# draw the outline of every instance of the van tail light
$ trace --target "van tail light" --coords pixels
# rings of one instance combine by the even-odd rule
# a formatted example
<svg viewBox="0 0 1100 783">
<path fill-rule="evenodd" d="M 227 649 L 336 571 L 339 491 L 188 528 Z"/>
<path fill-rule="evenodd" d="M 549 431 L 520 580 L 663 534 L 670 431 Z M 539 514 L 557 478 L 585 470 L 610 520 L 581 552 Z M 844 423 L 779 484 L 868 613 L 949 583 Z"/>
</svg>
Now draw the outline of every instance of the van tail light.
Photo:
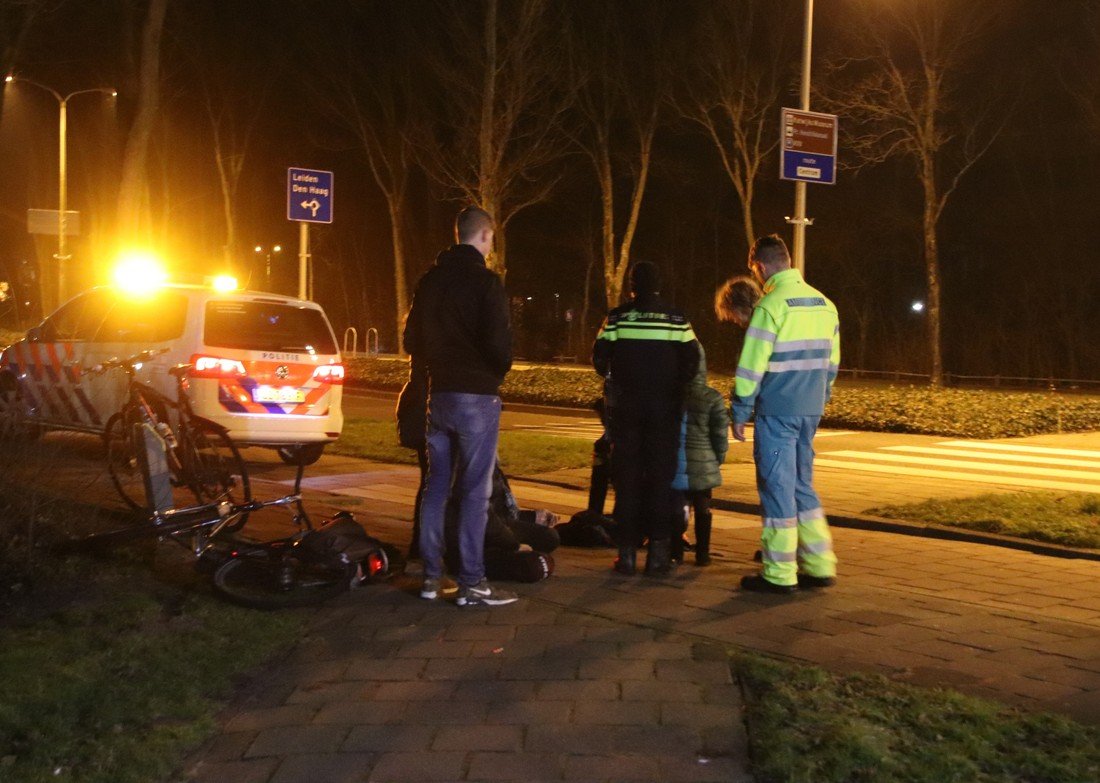
<svg viewBox="0 0 1100 783">
<path fill-rule="evenodd" d="M 191 368 L 188 373 L 191 378 L 209 378 L 228 379 L 245 377 L 246 373 L 243 363 L 238 360 L 224 358 L 207 355 L 195 354 L 190 359 Z"/>
<path fill-rule="evenodd" d="M 344 378 L 344 366 L 340 364 L 319 365 L 314 371 L 312 376 L 313 380 L 334 385 L 342 385 Z"/>
</svg>

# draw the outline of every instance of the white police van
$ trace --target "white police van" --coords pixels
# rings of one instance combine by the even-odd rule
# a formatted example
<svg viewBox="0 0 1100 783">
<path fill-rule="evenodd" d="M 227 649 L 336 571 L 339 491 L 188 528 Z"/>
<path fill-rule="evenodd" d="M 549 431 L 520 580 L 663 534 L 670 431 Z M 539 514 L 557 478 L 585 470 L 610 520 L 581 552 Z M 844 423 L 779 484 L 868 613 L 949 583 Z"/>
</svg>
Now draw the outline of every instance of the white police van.
<svg viewBox="0 0 1100 783">
<path fill-rule="evenodd" d="M 137 377 L 170 398 L 175 396 L 175 379 L 167 372 L 176 365 L 189 363 L 188 392 L 196 413 L 225 427 L 237 444 L 275 446 L 286 460 L 316 461 L 326 444 L 338 438 L 344 425 L 341 404 L 344 369 L 333 332 L 321 307 L 312 302 L 274 294 L 244 291 L 223 292 L 201 286 L 166 284 L 141 295 L 104 285 L 78 294 L 0 354 L 0 437 L 13 436 L 30 429 L 61 429 L 101 432 L 110 416 L 121 408 L 126 396 L 126 376 L 120 370 L 94 375 L 82 370 L 110 358 L 124 358 L 145 349 L 168 349 L 143 366 Z"/>
</svg>

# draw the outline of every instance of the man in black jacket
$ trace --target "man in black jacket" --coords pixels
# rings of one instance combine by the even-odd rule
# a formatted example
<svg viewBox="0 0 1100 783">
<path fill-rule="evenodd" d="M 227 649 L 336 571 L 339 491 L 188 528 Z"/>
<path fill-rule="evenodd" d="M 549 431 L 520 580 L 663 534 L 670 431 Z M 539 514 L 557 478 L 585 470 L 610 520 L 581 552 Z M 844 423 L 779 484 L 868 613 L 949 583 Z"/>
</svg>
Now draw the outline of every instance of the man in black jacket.
<svg viewBox="0 0 1100 783">
<path fill-rule="evenodd" d="M 661 301 L 657 268 L 648 262 L 637 262 L 630 271 L 632 302 L 610 311 L 598 335 L 593 350 L 593 364 L 597 372 L 607 379 L 608 425 L 612 448 L 611 467 L 615 498 L 614 512 L 619 550 L 613 570 L 629 576 L 636 572 L 636 550 L 644 536 L 650 537 L 645 569 L 647 575 L 661 576 L 670 572 L 673 499 L 671 484 L 675 476 L 684 396 L 688 384 L 696 373 L 699 359 L 694 331 L 684 314 Z"/>
<path fill-rule="evenodd" d="M 498 388 L 511 367 L 511 332 L 508 301 L 501 279 L 486 267 L 485 259 L 492 247 L 494 232 L 492 218 L 483 210 L 469 206 L 457 215 L 455 226 L 457 244 L 439 254 L 434 266 L 419 281 L 405 327 L 404 348 L 413 358 L 426 364 L 430 382 L 427 436 L 428 467 L 421 505 L 420 554 L 425 568 L 421 597 L 432 600 L 439 596 L 443 565 L 445 509 L 453 488 L 459 503 L 459 551 L 462 566 L 458 576 L 458 606 L 509 604 L 518 596 L 489 586 L 484 574 L 484 543 L 493 470 L 496 459 L 501 404 Z"/>
</svg>

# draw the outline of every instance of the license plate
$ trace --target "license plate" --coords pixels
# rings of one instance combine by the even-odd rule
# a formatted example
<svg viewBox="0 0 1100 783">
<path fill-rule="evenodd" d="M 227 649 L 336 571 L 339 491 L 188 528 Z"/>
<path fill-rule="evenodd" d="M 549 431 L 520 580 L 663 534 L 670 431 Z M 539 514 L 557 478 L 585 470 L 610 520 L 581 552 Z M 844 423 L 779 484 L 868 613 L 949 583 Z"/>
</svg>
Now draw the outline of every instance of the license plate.
<svg viewBox="0 0 1100 783">
<path fill-rule="evenodd" d="M 261 385 L 254 388 L 252 394 L 254 402 L 263 403 L 301 403 L 305 401 L 305 391 L 295 387 L 281 387 L 265 386 Z"/>
</svg>

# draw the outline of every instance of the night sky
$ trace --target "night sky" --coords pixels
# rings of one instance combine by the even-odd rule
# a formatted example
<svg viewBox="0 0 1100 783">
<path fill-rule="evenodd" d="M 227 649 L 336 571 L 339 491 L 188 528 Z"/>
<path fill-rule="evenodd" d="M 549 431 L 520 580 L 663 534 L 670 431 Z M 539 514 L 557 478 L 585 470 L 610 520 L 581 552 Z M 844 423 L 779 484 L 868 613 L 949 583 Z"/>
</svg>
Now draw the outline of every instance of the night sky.
<svg viewBox="0 0 1100 783">
<path fill-rule="evenodd" d="M 231 252 L 235 274 L 256 284 L 262 269 L 252 246 L 282 244 L 272 287 L 283 293 L 295 292 L 297 227 L 286 220 L 286 168 L 292 166 L 332 170 L 335 176 L 335 222 L 313 231 L 317 296 L 336 327 L 379 328 L 383 350 L 395 347 L 394 274 L 389 211 L 340 102 L 348 95 L 366 95 L 369 76 L 404 69 L 396 103 L 434 143 L 448 143 L 455 80 L 477 81 L 463 69 L 478 41 L 461 35 L 478 26 L 486 4 L 480 0 L 421 0 L 239 3 L 170 0 L 161 45 L 161 98 L 146 165 L 148 232 L 141 242 L 164 253 L 175 279 L 196 282 L 225 268 L 226 229 L 207 104 L 221 117 L 223 135 L 248 139 L 234 206 L 238 234 Z M 975 123 L 998 131 L 987 151 L 957 184 L 939 223 L 945 368 L 952 374 L 1100 379 L 1100 212 L 1095 183 L 1100 151 L 1100 1 L 889 0 L 890 6 L 944 6 L 946 14 L 972 4 L 995 10 L 988 26 L 968 42 L 949 83 L 957 110 L 944 117 L 959 139 Z M 709 138 L 681 116 L 676 103 L 691 78 L 690 62 L 704 47 L 700 32 L 710 2 L 560 0 L 548 4 L 551 19 L 578 18 L 595 7 L 615 6 L 633 43 L 652 32 L 662 47 L 657 80 L 632 65 L 634 90 L 663 89 L 650 178 L 638 222 L 633 258 L 655 261 L 665 273 L 664 294 L 688 312 L 716 367 L 730 366 L 736 344 L 733 328 L 717 326 L 710 305 L 715 287 L 729 275 L 744 273 L 746 242 L 736 195 Z M 80 96 L 69 110 L 69 205 L 81 211 L 83 234 L 70 242 L 84 285 L 103 281 L 119 242 L 115 216 L 123 148 L 135 114 L 140 34 L 148 3 L 131 0 L 22 2 L 0 0 L 0 42 L 5 70 L 66 93 L 91 87 L 115 87 L 120 97 Z M 922 192 L 911 162 L 895 159 L 853 171 L 842 140 L 838 184 L 809 186 L 807 277 L 840 306 L 846 367 L 919 373 L 929 371 L 924 321 L 910 306 L 926 298 L 921 229 Z M 507 226 L 507 289 L 517 301 L 517 352 L 527 356 L 577 355 L 583 361 L 605 307 L 600 272 L 594 272 L 586 335 L 579 330 L 587 257 L 599 247 L 599 191 L 591 165 L 575 144 L 584 125 L 566 108 L 558 156 L 528 176 L 555 183 L 547 199 L 519 212 Z M 26 234 L 26 209 L 57 207 L 57 103 L 19 81 L 5 87 L 0 134 L 0 279 L 18 282 L 19 270 L 54 253 L 57 237 Z M 431 155 L 421 147 L 410 161 L 403 227 L 410 287 L 450 239 L 450 220 L 463 197 L 435 177 Z M 818 0 L 814 32 L 814 84 L 826 92 L 846 86 L 829 64 L 862 53 L 860 31 L 869 2 Z M 780 107 L 797 107 L 802 0 L 741 0 L 730 5 L 766 16 L 784 33 L 774 45 L 784 88 L 770 115 L 769 137 L 777 139 Z M 761 166 L 754 208 L 756 232 L 791 234 L 783 218 L 793 212 L 793 184 L 778 180 L 779 159 L 773 151 Z M 549 59 L 569 57 L 568 25 L 549 24 L 538 47 Z M 628 167 L 632 127 L 625 112 L 616 118 L 613 139 L 617 163 Z M 554 94 L 566 102 L 577 85 L 576 72 L 552 62 Z M 502 39 L 524 0 L 499 0 Z M 536 113 L 522 116 L 524 133 L 549 121 Z M 622 209 L 631 184 L 625 176 L 615 182 Z M 0 311 L 5 326 L 13 326 L 14 313 Z"/>
</svg>

